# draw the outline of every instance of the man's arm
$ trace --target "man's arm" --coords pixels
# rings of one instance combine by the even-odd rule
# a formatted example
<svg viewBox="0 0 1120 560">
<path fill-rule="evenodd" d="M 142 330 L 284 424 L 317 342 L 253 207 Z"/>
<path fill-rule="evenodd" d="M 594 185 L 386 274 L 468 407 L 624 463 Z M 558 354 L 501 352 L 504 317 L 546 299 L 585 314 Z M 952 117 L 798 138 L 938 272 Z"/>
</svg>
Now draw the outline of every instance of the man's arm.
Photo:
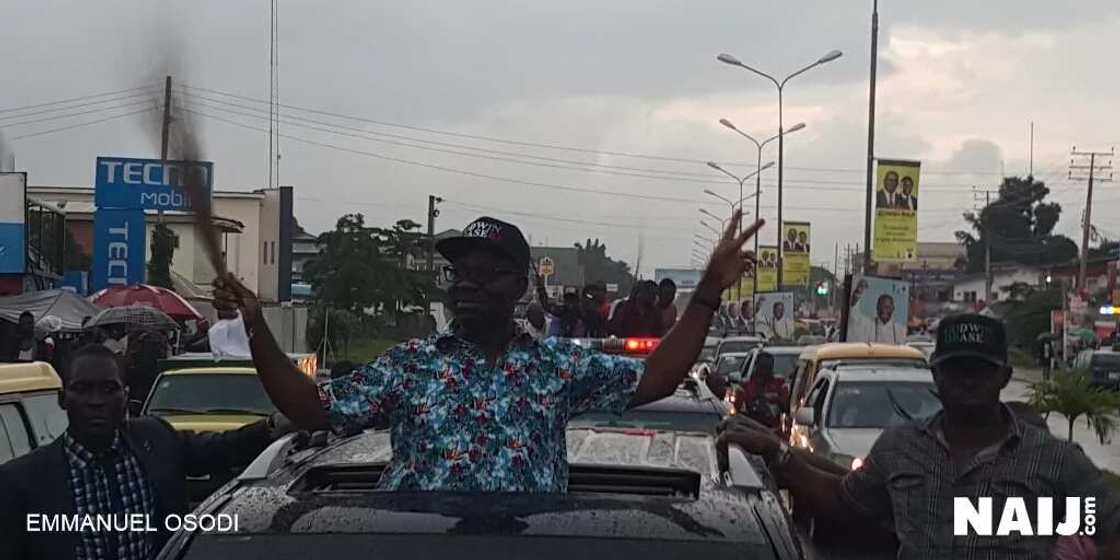
<svg viewBox="0 0 1120 560">
<path fill-rule="evenodd" d="M 646 360 L 645 372 L 630 403 L 631 408 L 672 395 L 695 362 L 706 338 L 713 314 L 719 306 L 722 292 L 740 279 L 747 268 L 752 266 L 753 254 L 742 253 L 743 246 L 764 224 L 764 220 L 759 220 L 740 234 L 736 233 L 742 214 L 738 210 L 733 216 L 720 242 L 715 249 L 703 276 L 683 314 Z"/>
<path fill-rule="evenodd" d="M 189 476 L 203 476 L 209 474 L 227 474 L 231 469 L 247 465 L 273 441 L 267 421 L 263 419 L 234 430 L 223 432 L 176 432 L 183 447 L 184 468 Z"/>
<path fill-rule="evenodd" d="M 258 376 L 268 395 L 277 408 L 299 427 L 311 430 L 327 428 L 327 416 L 321 405 L 317 388 L 313 380 L 298 369 L 280 347 L 267 325 L 256 296 L 244 286 L 232 274 L 228 273 L 214 281 L 214 307 L 232 310 L 239 309 L 244 317 L 253 360 Z"/>
</svg>

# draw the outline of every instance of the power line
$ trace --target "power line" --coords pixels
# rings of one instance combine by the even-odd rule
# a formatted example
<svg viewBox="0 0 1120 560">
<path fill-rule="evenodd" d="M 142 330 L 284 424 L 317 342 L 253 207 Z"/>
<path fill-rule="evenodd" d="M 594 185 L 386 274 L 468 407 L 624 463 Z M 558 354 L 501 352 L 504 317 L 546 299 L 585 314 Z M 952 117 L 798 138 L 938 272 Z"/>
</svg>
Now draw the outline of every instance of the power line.
<svg viewBox="0 0 1120 560">
<path fill-rule="evenodd" d="M 145 86 L 139 86 L 122 90 L 97 94 L 87 95 L 55 101 L 10 108 L 0 109 L 0 113 L 15 112 L 42 107 L 62 104 L 89 99 L 103 97 L 125 93 L 143 89 L 148 89 L 158 86 L 149 85 Z"/>
<path fill-rule="evenodd" d="M 463 133 L 378 120 L 280 103 L 280 107 L 343 119 L 358 121 L 381 126 L 491 142 L 537 148 L 575 152 L 601 156 L 605 155 L 692 164 L 706 164 L 708 160 L 605 150 L 598 150 L 553 144 L 513 140 L 483 135 Z M 204 87 L 181 84 L 180 87 L 202 91 L 262 104 L 268 104 L 265 100 Z M 950 171 L 922 170 L 929 174 L 999 175 L 997 171 L 990 170 L 956 170 Z M 838 172 L 852 172 L 865 173 L 865 168 L 819 168 L 787 166 L 785 169 L 811 171 Z M 755 162 L 724 162 L 728 165 L 755 167 Z"/>
<path fill-rule="evenodd" d="M 9 119 L 18 119 L 43 114 L 58 113 L 56 112 L 78 109 L 101 104 L 114 102 L 142 96 L 149 96 L 153 94 L 151 91 L 143 91 L 143 92 L 84 103 L 76 104 L 62 107 L 58 107 L 25 113 L 5 116 L 0 116 L 0 120 Z"/>
<path fill-rule="evenodd" d="M 13 137 L 12 141 L 39 136 L 87 126 L 125 117 L 152 111 L 157 110 L 156 106 L 139 110 L 111 116 L 104 118 L 70 125 L 48 130 Z"/>
<path fill-rule="evenodd" d="M 91 114 L 117 109 L 131 107 L 152 102 L 149 100 L 141 100 L 110 107 L 105 107 L 78 112 L 39 118 L 15 122 L 0 123 L 0 126 L 9 127 L 33 124 Z"/>
</svg>

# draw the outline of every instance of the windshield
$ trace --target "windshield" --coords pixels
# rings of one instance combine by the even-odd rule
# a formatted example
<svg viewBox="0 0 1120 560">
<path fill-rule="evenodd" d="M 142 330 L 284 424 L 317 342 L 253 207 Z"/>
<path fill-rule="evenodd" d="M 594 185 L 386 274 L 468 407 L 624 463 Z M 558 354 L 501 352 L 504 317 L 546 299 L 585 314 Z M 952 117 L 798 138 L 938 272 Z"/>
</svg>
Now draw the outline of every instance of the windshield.
<svg viewBox="0 0 1120 560">
<path fill-rule="evenodd" d="M 761 345 L 759 342 L 753 341 L 742 340 L 740 341 L 724 341 L 719 347 L 719 354 L 736 353 L 745 353 Z"/>
<path fill-rule="evenodd" d="M 568 429 L 607 428 L 639 428 L 643 429 L 700 432 L 713 432 L 722 418 L 714 412 L 710 414 L 681 412 L 632 410 L 620 416 L 607 413 L 588 413 L 573 418 L 568 424 Z"/>
<path fill-rule="evenodd" d="M 896 408 L 913 418 L 927 417 L 940 410 L 941 405 L 934 393 L 935 387 L 933 383 L 880 381 L 864 382 L 846 382 L 842 381 L 837 384 L 832 396 L 828 421 L 828 426 L 832 428 L 881 428 L 907 421 Z"/>
<path fill-rule="evenodd" d="M 277 411 L 255 375 L 235 374 L 162 375 L 153 390 L 146 412 L 157 416 L 178 414 L 227 413 L 241 413 L 267 415 Z"/>
<path fill-rule="evenodd" d="M 797 369 L 798 355 L 790 354 L 771 354 L 774 358 L 774 376 L 790 380 Z"/>
<path fill-rule="evenodd" d="M 717 373 L 723 375 L 730 375 L 731 373 L 740 371 L 746 359 L 746 356 L 722 356 L 719 361 L 716 370 Z"/>
<path fill-rule="evenodd" d="M 1091 367 L 1094 369 L 1107 369 L 1120 370 L 1120 353 L 1095 353 L 1091 359 Z"/>
</svg>

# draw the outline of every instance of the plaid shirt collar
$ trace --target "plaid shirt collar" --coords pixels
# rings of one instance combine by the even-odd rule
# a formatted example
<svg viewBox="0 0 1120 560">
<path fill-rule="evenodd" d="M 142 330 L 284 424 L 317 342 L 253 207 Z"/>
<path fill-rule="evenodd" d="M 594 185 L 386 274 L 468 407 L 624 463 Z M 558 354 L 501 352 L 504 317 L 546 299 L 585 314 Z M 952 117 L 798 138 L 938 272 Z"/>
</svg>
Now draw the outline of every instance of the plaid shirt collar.
<svg viewBox="0 0 1120 560">
<path fill-rule="evenodd" d="M 112 455 L 116 455 L 120 454 L 124 445 L 119 430 L 115 432 L 113 440 L 109 447 L 103 452 L 96 453 L 90 450 L 73 437 L 68 429 L 64 434 L 64 445 L 72 459 L 79 468 L 86 468 L 91 464 L 95 463 L 99 456 L 107 454 Z"/>
<path fill-rule="evenodd" d="M 997 450 L 1017 444 L 1023 437 L 1023 424 L 1011 408 L 1000 402 L 1003 413 L 1009 424 L 1009 430 L 1007 436 L 992 446 Z M 948 452 L 949 446 L 944 434 L 942 423 L 944 411 L 942 410 L 921 423 L 921 431 L 941 444 Z"/>
</svg>

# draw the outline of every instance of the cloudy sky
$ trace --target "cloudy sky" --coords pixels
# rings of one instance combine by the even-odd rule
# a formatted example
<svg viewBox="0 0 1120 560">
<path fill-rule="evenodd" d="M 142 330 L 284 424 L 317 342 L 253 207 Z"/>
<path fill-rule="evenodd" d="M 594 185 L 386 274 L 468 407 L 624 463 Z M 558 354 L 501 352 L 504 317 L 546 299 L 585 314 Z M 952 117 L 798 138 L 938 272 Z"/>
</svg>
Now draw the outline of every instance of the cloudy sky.
<svg viewBox="0 0 1120 560">
<path fill-rule="evenodd" d="M 702 163 L 714 159 L 739 174 L 753 171 L 755 147 L 717 123 L 722 116 L 760 138 L 777 133 L 777 99 L 773 83 L 715 60 L 720 52 L 732 53 L 755 68 L 782 76 L 837 48 L 845 56 L 791 80 L 785 95 L 785 122 L 808 125 L 786 139 L 784 218 L 813 222 L 813 261 L 831 266 L 834 247 L 862 242 L 871 2 L 848 0 L 700 2 L 646 0 L 484 1 L 279 0 L 280 183 L 296 187 L 296 217 L 313 233 L 331 227 L 340 214 L 360 211 L 374 224 L 407 217 L 423 223 L 428 193 L 445 197 L 437 227 L 459 227 L 483 212 L 519 223 L 534 244 L 567 245 L 591 236 L 605 239 L 610 253 L 634 263 L 641 256 L 641 270 L 689 263 L 694 235 L 705 232 L 698 209 L 725 214 L 728 206 L 703 193 L 704 188 L 735 198 L 739 186 Z M 1073 234 L 1084 208 L 1084 184 L 1066 180 L 1070 146 L 1103 150 L 1120 141 L 1113 49 L 1120 22 L 1120 4 L 1107 0 L 1068 3 L 1017 0 L 916 2 L 882 1 L 876 151 L 879 157 L 922 160 L 920 239 L 949 241 L 973 202 L 972 186 L 994 188 L 1001 176 L 1027 173 L 1030 121 L 1035 123 L 1034 173 L 1049 184 L 1064 210 L 1059 230 Z M 216 189 L 250 190 L 268 185 L 269 2 L 132 0 L 108 3 L 35 0 L 5 6 L 7 29 L 0 37 L 6 79 L 0 94 L 0 135 L 33 184 L 91 184 L 96 155 L 158 156 L 158 111 L 150 111 L 166 73 L 178 83 L 174 104 L 200 137 L 206 158 L 215 162 Z M 1095 198 L 1093 223 L 1104 233 L 1120 237 L 1120 185 L 1103 183 Z M 770 221 L 764 239 L 776 237 L 776 169 L 763 171 L 762 216 Z M 16 111 L 10 109 L 69 99 L 74 102 Z M 777 158 L 776 142 L 766 148 L 763 162 Z"/>
</svg>

